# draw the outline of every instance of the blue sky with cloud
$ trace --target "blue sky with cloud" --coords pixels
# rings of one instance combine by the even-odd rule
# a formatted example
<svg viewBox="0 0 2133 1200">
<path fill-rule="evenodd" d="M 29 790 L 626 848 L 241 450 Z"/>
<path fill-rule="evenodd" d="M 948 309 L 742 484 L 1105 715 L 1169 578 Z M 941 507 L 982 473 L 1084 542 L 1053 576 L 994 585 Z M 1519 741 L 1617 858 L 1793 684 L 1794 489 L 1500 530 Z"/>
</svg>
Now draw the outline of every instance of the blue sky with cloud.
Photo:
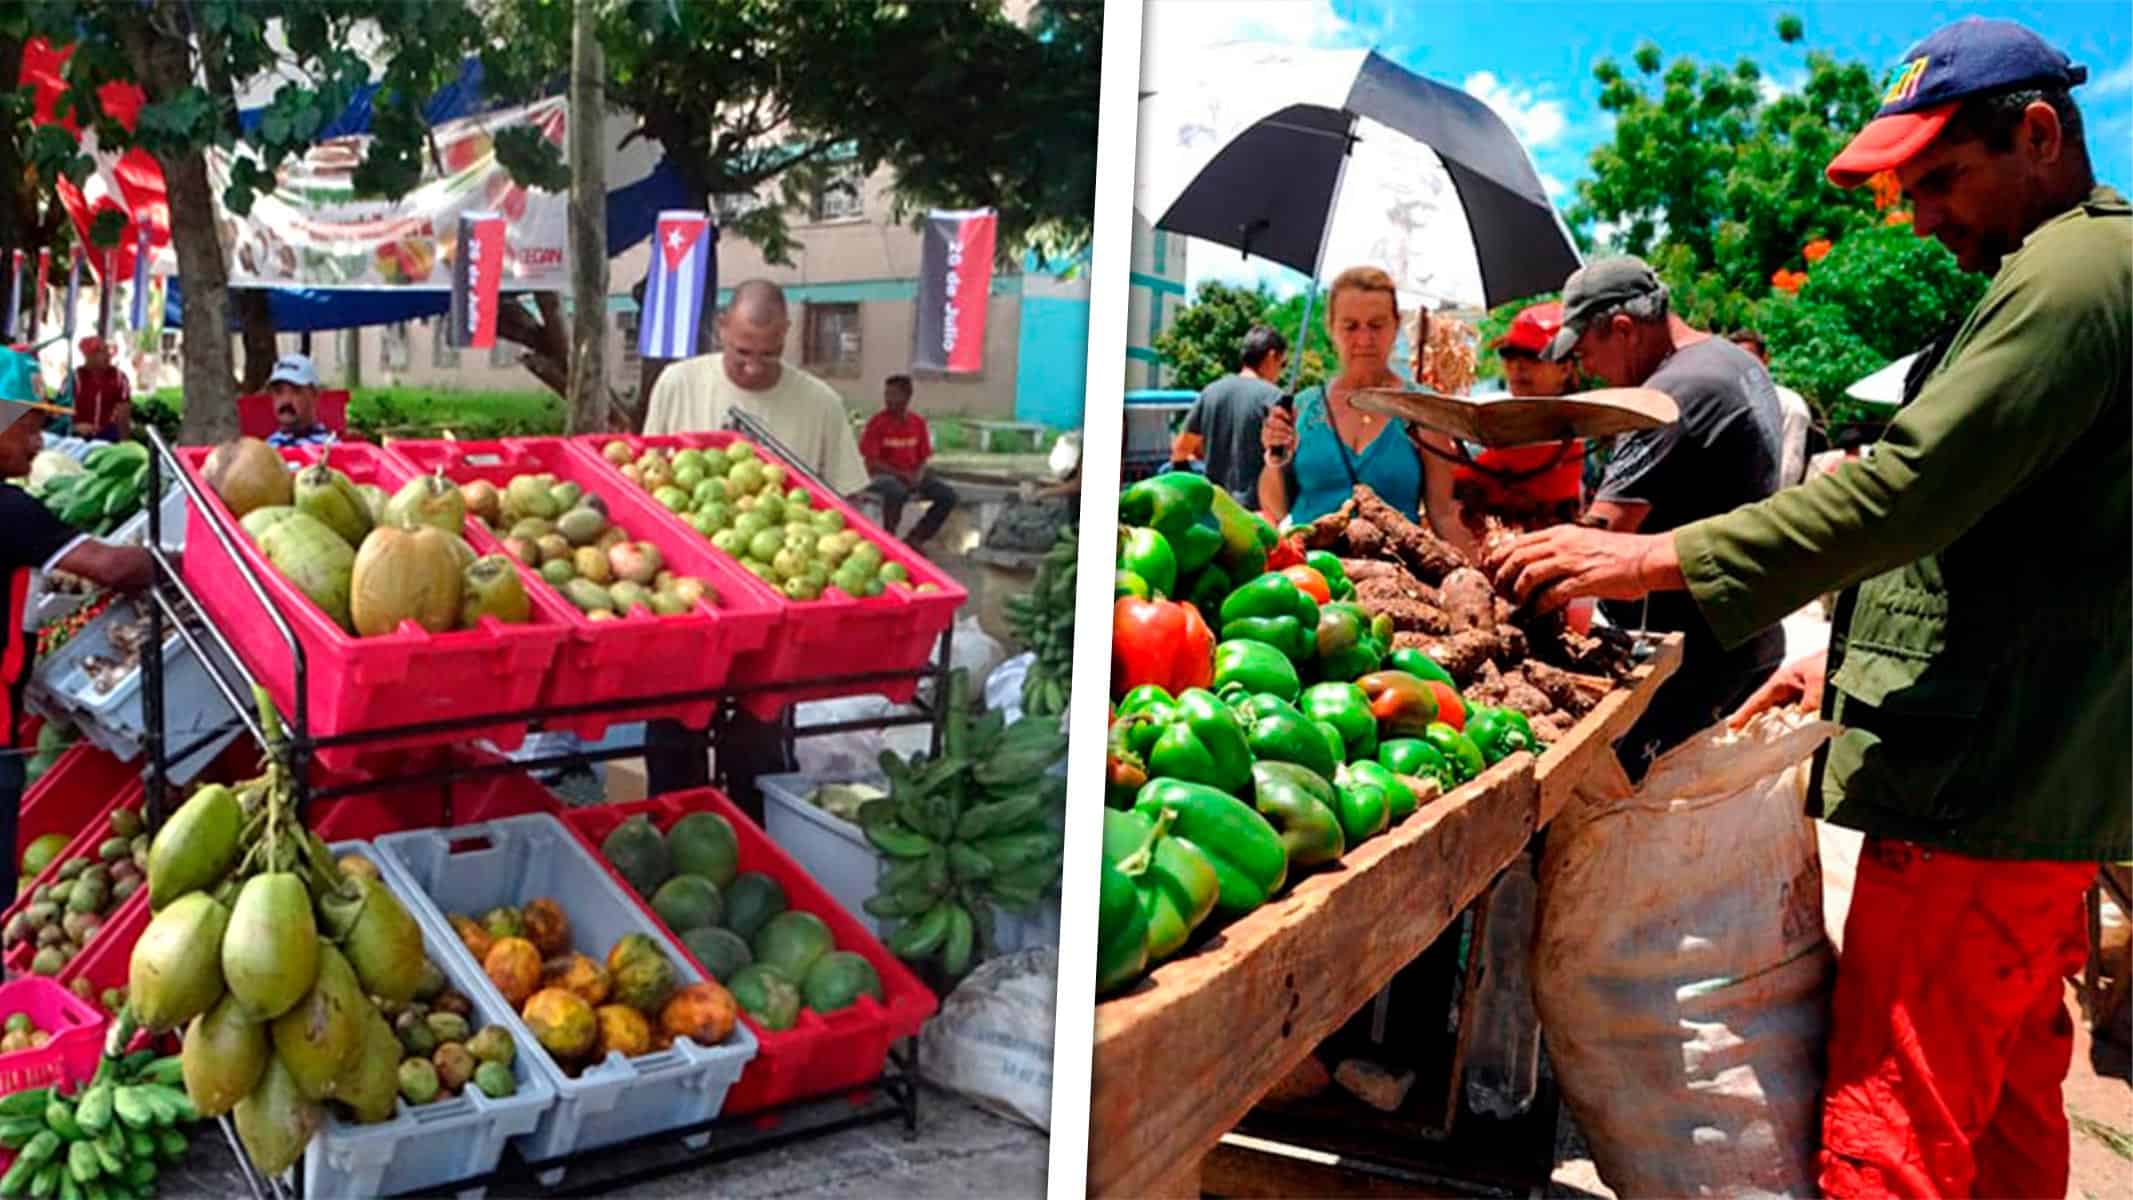
<svg viewBox="0 0 2133 1200">
<path fill-rule="evenodd" d="M 1152 86 L 1201 48 L 1226 41 L 1261 40 L 1322 47 L 1372 48 L 1423 76 L 1458 85 L 1491 105 L 1525 142 L 1552 193 L 1565 205 L 1594 148 L 1611 137 L 1611 118 L 1599 109 L 1591 67 L 1606 56 L 1625 65 L 1639 42 L 1653 40 L 1669 61 L 1683 54 L 1705 62 L 1751 58 L 1764 68 L 1769 87 L 1798 86 L 1809 48 L 1865 62 L 1878 74 L 1897 63 L 1909 46 L 1939 25 L 1974 14 L 2022 21 L 2090 69 L 2090 81 L 2075 92 L 2088 121 L 2088 142 L 2101 180 L 2133 193 L 2133 12 L 2124 0 L 1954 3 L 1896 0 L 1768 4 L 1625 0 L 1611 4 L 1453 0 L 1146 0 L 1143 45 L 1143 87 Z M 1241 261 L 1233 250 L 1195 242 L 1190 257 L 1191 283 L 1203 278 L 1264 279 L 1284 291 L 1302 284 L 1302 275 Z M 1804 41 L 1786 46 L 1775 36 L 1776 17 L 1796 12 L 1807 25 Z"/>
</svg>

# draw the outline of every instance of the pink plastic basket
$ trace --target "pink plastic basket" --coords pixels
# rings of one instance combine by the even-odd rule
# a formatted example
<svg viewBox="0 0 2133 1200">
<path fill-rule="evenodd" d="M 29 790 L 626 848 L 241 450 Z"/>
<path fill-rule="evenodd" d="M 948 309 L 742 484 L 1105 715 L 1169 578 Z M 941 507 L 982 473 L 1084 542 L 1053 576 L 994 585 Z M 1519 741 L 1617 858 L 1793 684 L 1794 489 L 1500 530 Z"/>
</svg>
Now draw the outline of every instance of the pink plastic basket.
<svg viewBox="0 0 2133 1200">
<path fill-rule="evenodd" d="M 228 533 L 297 637 L 307 658 L 310 733 L 319 739 L 410 724 L 469 718 L 532 709 L 571 627 L 563 615 L 537 602 L 532 623 L 512 626 L 486 619 L 475 629 L 431 635 L 410 621 L 383 637 L 358 638 L 341 629 L 265 559 L 200 474 L 210 450 L 187 446 L 174 452 L 208 499 L 208 507 L 189 506 L 183 575 L 211 619 L 262 682 L 286 718 L 294 719 L 294 665 L 284 640 L 242 578 L 237 565 L 207 526 L 211 520 Z M 327 766 L 346 770 L 411 746 L 448 745 L 486 739 L 507 750 L 523 744 L 526 724 L 519 722 L 394 738 L 322 749 L 317 757 Z M 394 492 L 416 474 L 404 462 L 375 447 L 353 444 L 334 447 L 331 463 L 358 484 L 370 483 Z M 300 447 L 279 452 L 292 465 L 316 462 L 320 447 Z M 466 537 L 477 533 L 470 517 Z"/>
<path fill-rule="evenodd" d="M 747 695 L 743 706 L 760 718 L 772 718 L 793 702 L 841 695 L 879 693 L 896 702 L 908 701 L 915 692 L 916 679 L 873 684 L 808 684 L 833 675 L 915 670 L 930 661 L 939 636 L 949 628 L 968 594 L 959 583 L 868 519 L 840 496 L 793 472 L 792 481 L 807 490 L 816 506 L 836 509 L 852 527 L 883 550 L 885 560 L 904 565 L 911 587 L 893 586 L 876 598 L 852 598 L 833 588 L 813 601 L 793 601 L 748 572 L 677 517 L 652 501 L 601 455 L 602 448 L 619 439 L 636 455 L 647 449 L 721 449 L 745 438 L 724 431 L 645 437 L 588 434 L 570 440 L 573 449 L 611 481 L 609 489 L 628 489 L 668 527 L 694 539 L 714 556 L 730 564 L 749 589 L 778 606 L 784 620 L 767 647 L 736 662 L 730 682 L 748 685 L 791 684 L 795 686 Z M 937 592 L 914 591 L 922 583 L 934 584 Z M 758 455 L 775 460 L 776 456 L 756 445 Z"/>
<path fill-rule="evenodd" d="M 769 642 L 781 619 L 775 602 L 741 581 L 757 582 L 689 529 L 677 531 L 642 491 L 588 463 L 558 437 L 481 442 L 401 441 L 388 449 L 419 473 L 438 472 L 458 484 L 484 480 L 501 487 L 519 475 L 547 473 L 602 498 L 612 523 L 635 541 L 651 541 L 672 572 L 698 577 L 718 593 L 717 604 L 701 601 L 694 612 L 663 617 L 641 612 L 615 620 L 591 621 L 538 577 L 534 583 L 575 630 L 550 674 L 543 704 L 564 706 L 722 687 L 738 656 L 758 651 Z M 654 717 L 673 717 L 693 727 L 704 727 L 716 708 L 715 700 L 651 706 L 553 721 L 548 726 L 597 740 L 610 725 Z M 471 520 L 473 544 L 483 553 L 502 553 L 501 541 Z"/>
<path fill-rule="evenodd" d="M 0 1019 L 17 1012 L 27 1013 L 35 1027 L 51 1036 L 44 1046 L 0 1055 L 0 1096 L 32 1088 L 78 1083 L 91 1078 L 98 1067 L 107 1020 L 104 1015 L 54 981 L 39 977 L 24 977 L 0 985 Z"/>
<path fill-rule="evenodd" d="M 683 955 L 688 950 L 650 907 L 597 852 L 601 842 L 628 817 L 643 813 L 663 833 L 688 812 L 705 811 L 722 816 L 736 831 L 739 871 L 766 873 L 783 889 L 790 909 L 813 913 L 829 926 L 837 949 L 861 954 L 873 966 L 883 988 L 882 1002 L 864 994 L 844 1010 L 825 1014 L 803 1009 L 795 1026 L 787 1031 L 767 1031 L 742 1014 L 759 1041 L 759 1050 L 729 1094 L 723 1111 L 730 1115 L 752 1113 L 808 1098 L 828 1096 L 865 1088 L 880 1077 L 890 1049 L 897 1039 L 914 1036 L 939 1005 L 934 994 L 895 956 L 721 793 L 709 788 L 669 794 L 642 802 L 571 809 L 561 818 Z"/>
</svg>

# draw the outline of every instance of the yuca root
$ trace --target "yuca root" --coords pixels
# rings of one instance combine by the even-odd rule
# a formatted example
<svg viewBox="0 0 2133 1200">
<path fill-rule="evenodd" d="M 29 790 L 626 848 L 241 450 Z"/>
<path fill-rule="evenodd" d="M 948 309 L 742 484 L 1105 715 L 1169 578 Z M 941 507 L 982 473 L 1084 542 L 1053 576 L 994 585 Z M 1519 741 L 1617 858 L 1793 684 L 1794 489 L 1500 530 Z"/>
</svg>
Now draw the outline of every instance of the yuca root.
<svg viewBox="0 0 2133 1200">
<path fill-rule="evenodd" d="M 1372 577 L 1356 583 L 1356 601 L 1369 611 L 1390 616 L 1395 629 L 1437 635 L 1452 633 L 1452 623 L 1449 617 L 1426 597 L 1427 588 L 1409 581 L 1403 585 L 1400 581 L 1404 576 L 1397 575 L 1389 577 Z"/>
<path fill-rule="evenodd" d="M 1450 620 L 1451 632 L 1471 630 L 1492 631 L 1497 627 L 1495 603 L 1497 598 L 1489 581 L 1481 572 L 1469 567 L 1461 567 L 1448 573 L 1439 589 L 1439 605 Z"/>
<path fill-rule="evenodd" d="M 1357 485 L 1353 499 L 1355 517 L 1368 522 L 1382 532 L 1394 555 L 1412 570 L 1420 581 L 1434 585 L 1440 583 L 1446 575 L 1462 567 L 1471 566 L 1458 550 L 1426 528 L 1411 521 L 1387 503 L 1368 485 Z"/>
<path fill-rule="evenodd" d="M 1610 678 L 1572 673 L 1540 661 L 1530 661 L 1523 665 L 1522 673 L 1528 683 L 1560 709 L 1580 718 L 1589 713 L 1614 686 Z"/>
<path fill-rule="evenodd" d="M 1462 691 L 1477 677 L 1482 666 L 1501 652 L 1501 638 L 1496 634 L 1470 630 L 1447 637 L 1437 637 L 1417 632 L 1396 632 L 1393 641 L 1394 648 L 1412 647 L 1421 649 L 1452 675 Z"/>
</svg>

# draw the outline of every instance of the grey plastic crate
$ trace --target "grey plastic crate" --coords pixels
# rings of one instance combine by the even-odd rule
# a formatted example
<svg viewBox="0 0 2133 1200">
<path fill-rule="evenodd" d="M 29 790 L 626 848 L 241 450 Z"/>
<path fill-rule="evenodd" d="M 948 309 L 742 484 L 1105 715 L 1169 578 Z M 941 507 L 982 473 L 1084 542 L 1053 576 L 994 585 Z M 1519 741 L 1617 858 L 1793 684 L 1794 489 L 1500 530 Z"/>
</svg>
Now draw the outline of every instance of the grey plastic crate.
<svg viewBox="0 0 2133 1200">
<path fill-rule="evenodd" d="M 879 777 L 850 780 L 819 780 L 803 773 L 759 777 L 756 784 L 764 797 L 765 833 L 869 932 L 881 936 L 884 924 L 863 909 L 863 901 L 876 894 L 878 878 L 883 868 L 881 858 L 858 826 L 824 810 L 806 799 L 814 788 L 833 782 L 863 783 L 886 789 L 887 781 Z"/>
<path fill-rule="evenodd" d="M 182 556 L 185 541 L 187 499 L 183 488 L 167 482 L 161 512 L 162 548 L 166 556 Z M 145 507 L 113 532 L 107 540 L 118 545 L 146 545 L 149 517 Z"/>
<path fill-rule="evenodd" d="M 385 835 L 373 843 L 382 858 L 416 889 L 415 909 L 430 938 L 449 941 L 448 955 L 494 1002 L 505 1003 L 449 926 L 447 914 L 477 915 L 497 906 L 517 906 L 539 897 L 555 899 L 570 920 L 576 949 L 600 961 L 625 933 L 647 934 L 667 954 L 683 984 L 702 981 L 702 975 L 571 833 L 552 815 L 538 814 L 443 830 L 421 830 Z M 682 1037 L 670 1050 L 629 1058 L 613 1052 L 572 1079 L 542 1048 L 532 1056 L 558 1097 L 532 1133 L 516 1140 L 521 1157 L 536 1163 L 710 1120 L 718 1115 L 727 1094 L 759 1047 L 743 1022 L 724 1045 L 706 1048 Z M 567 1168 L 557 1167 L 541 1173 L 544 1186 L 560 1181 Z M 514 1035 L 531 1035 L 515 1012 L 508 1019 Z M 692 1149 L 708 1143 L 708 1133 L 687 1139 Z"/>
<path fill-rule="evenodd" d="M 124 761 L 138 757 L 147 746 L 141 671 L 138 667 L 118 681 L 109 692 L 98 692 L 82 663 L 91 655 L 111 656 L 110 629 L 136 618 L 139 611 L 134 600 L 120 599 L 35 669 L 31 694 L 34 707 L 77 726 L 87 740 Z M 175 752 L 220 729 L 227 734 L 174 765 L 173 779 L 187 782 L 243 729 L 236 714 L 212 682 L 206 669 L 175 631 L 167 633 L 162 653 L 165 672 L 165 746 Z"/>
<path fill-rule="evenodd" d="M 449 951 L 458 946 L 458 939 L 423 922 L 425 952 L 445 975 L 451 987 L 467 996 L 476 1010 L 475 1028 L 497 1024 L 510 1032 L 516 1049 L 513 1066 L 518 1091 L 512 1096 L 493 1100 L 469 1083 L 458 1098 L 417 1107 L 397 1099 L 394 1118 L 378 1125 L 353 1125 L 330 1115 L 303 1158 L 304 1195 L 311 1197 L 368 1197 L 441 1192 L 454 1183 L 490 1173 L 500 1161 L 507 1139 L 531 1132 L 556 1099 L 554 1089 L 535 1063 L 539 1045 L 513 1016 L 500 995 L 476 982 L 482 977 Z M 369 843 L 348 840 L 329 847 L 336 858 L 353 852 L 378 866 L 388 888 L 414 912 L 420 907 L 420 889 Z M 462 1198 L 482 1197 L 487 1189 L 478 1187 L 456 1192 Z"/>
</svg>

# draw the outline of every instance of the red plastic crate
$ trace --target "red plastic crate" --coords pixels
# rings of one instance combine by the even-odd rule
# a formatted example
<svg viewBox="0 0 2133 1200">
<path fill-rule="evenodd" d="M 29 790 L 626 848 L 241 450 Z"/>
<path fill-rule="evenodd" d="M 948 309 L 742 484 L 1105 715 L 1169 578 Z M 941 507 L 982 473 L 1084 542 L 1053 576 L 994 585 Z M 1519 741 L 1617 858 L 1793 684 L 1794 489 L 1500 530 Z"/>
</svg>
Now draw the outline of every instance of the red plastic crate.
<svg viewBox="0 0 2133 1200">
<path fill-rule="evenodd" d="M 148 906 L 147 890 L 143 888 L 114 910 L 106 927 L 55 980 L 61 987 L 70 987 L 78 979 L 86 980 L 93 997 L 100 997 L 106 989 L 129 987 L 131 954 L 153 917 Z M 176 1053 L 180 1043 L 177 1030 L 153 1037 L 143 1030 L 136 1035 L 136 1044 L 147 1038 L 164 1053 Z M 101 1001 L 82 1001 L 69 991 L 70 998 L 95 1007 Z"/>
<path fill-rule="evenodd" d="M 737 834 L 739 871 L 757 871 L 774 879 L 786 893 L 789 908 L 815 913 L 830 927 L 837 949 L 860 953 L 874 967 L 883 987 L 884 1003 L 863 994 L 852 1007 L 824 1015 L 803 1008 L 796 1026 L 784 1032 L 768 1031 L 743 1014 L 761 1049 L 727 1097 L 723 1112 L 729 1115 L 751 1113 L 804 1099 L 861 1089 L 879 1078 L 893 1042 L 914 1035 L 939 1006 L 933 993 L 719 791 L 707 788 L 669 794 L 643 802 L 570 809 L 561 818 L 684 955 L 685 946 L 598 852 L 599 843 L 627 817 L 645 813 L 662 833 L 688 812 L 708 811 L 726 818 Z"/>
<path fill-rule="evenodd" d="M 32 841 L 54 832 L 72 836 L 81 830 L 83 819 L 141 774 L 140 762 L 124 762 L 84 740 L 62 753 L 51 768 L 25 793 L 21 804 L 15 850 L 17 863 Z"/>
<path fill-rule="evenodd" d="M 99 1010 L 68 992 L 65 987 L 47 978 L 25 977 L 0 984 L 0 1018 L 18 1011 L 28 1013 L 35 1027 L 51 1036 L 44 1046 L 0 1055 L 0 1096 L 32 1088 L 84 1082 L 95 1074 L 101 1054 L 107 1020 Z"/>
<path fill-rule="evenodd" d="M 555 794 L 523 771 L 457 780 L 448 785 L 414 785 L 373 792 L 365 792 L 313 803 L 306 823 L 327 842 L 362 841 L 405 830 L 484 822 L 538 812 L 561 816 L 565 806 Z M 499 761 L 495 756 L 469 749 L 452 752 L 438 768 L 451 769 Z M 356 778 L 321 772 L 316 787 L 352 782 Z M 445 811 L 445 786 L 450 786 L 450 814 Z"/>
<path fill-rule="evenodd" d="M 833 588 L 814 601 L 794 601 L 745 570 L 622 475 L 600 452 L 608 443 L 620 440 L 636 455 L 647 449 L 724 449 L 735 441 L 747 442 L 765 459 L 784 461 L 751 440 L 723 431 L 656 436 L 583 435 L 569 440 L 573 450 L 612 481 L 610 486 L 630 489 L 665 524 L 702 544 L 715 556 L 727 562 L 754 593 L 776 603 L 784 619 L 777 635 L 762 652 L 744 657 L 734 668 L 732 680 L 740 684 L 793 684 L 797 686 L 748 695 L 743 705 L 760 718 L 771 719 L 790 703 L 842 695 L 878 693 L 898 703 L 912 699 L 916 679 L 869 685 L 806 684 L 828 675 L 914 670 L 930 662 L 939 636 L 951 626 L 968 593 L 956 580 L 866 517 L 842 497 L 793 472 L 789 481 L 808 490 L 816 507 L 830 507 L 883 551 L 884 559 L 905 566 L 911 587 L 889 587 L 880 597 L 852 598 Z M 925 582 L 940 590 L 925 594 L 912 589 Z"/>
<path fill-rule="evenodd" d="M 61 865 L 70 858 L 81 856 L 97 861 L 96 850 L 108 836 L 108 817 L 121 806 L 141 810 L 144 800 L 143 784 L 135 779 L 92 812 L 62 852 L 34 878 L 20 883 L 15 901 L 0 915 L 1 928 L 29 905 L 31 896 L 38 886 L 55 882 Z M 26 943 L 7 947 L 3 960 L 9 977 L 28 975 L 37 947 Z M 117 914 L 115 906 L 106 921 Z"/>
<path fill-rule="evenodd" d="M 287 645 L 206 523 L 213 520 L 228 533 L 295 634 L 308 660 L 309 733 L 317 739 L 402 725 L 506 713 L 533 708 L 571 627 L 552 607 L 536 604 L 532 623 L 512 626 L 485 619 L 479 628 L 432 635 L 410 622 L 391 634 L 361 639 L 342 630 L 263 557 L 201 475 L 209 449 L 181 446 L 175 455 L 208 499 L 208 510 L 189 506 L 183 575 L 206 611 L 268 691 L 286 718 L 294 720 L 294 667 Z M 523 721 L 321 749 L 317 758 L 330 768 L 350 769 L 414 746 L 451 745 L 486 739 L 507 750 L 524 743 Z M 367 444 L 335 446 L 330 462 L 354 481 L 395 491 L 416 474 L 403 461 Z M 281 449 L 285 461 L 299 465 L 317 461 L 321 446 Z M 474 522 L 463 532 L 472 540 Z"/>
<path fill-rule="evenodd" d="M 532 571 L 523 572 L 575 629 L 549 676 L 545 705 L 591 704 L 625 698 L 723 687 L 737 657 L 764 648 L 782 621 L 776 602 L 741 581 L 759 582 L 689 529 L 677 531 L 642 490 L 585 462 L 560 438 L 526 438 L 503 441 L 396 441 L 389 449 L 419 473 L 437 472 L 459 484 L 484 480 L 501 487 L 517 475 L 548 473 L 602 498 L 612 523 L 635 541 L 648 541 L 657 547 L 670 571 L 700 578 L 717 593 L 717 604 L 701 601 L 694 612 L 672 616 L 639 613 L 608 621 L 592 621 Z M 551 721 L 546 724 L 590 740 L 601 737 L 610 725 L 656 717 L 673 717 L 694 728 L 706 725 L 717 705 L 708 700 L 684 705 L 652 705 L 604 714 Z M 481 553 L 503 553 L 501 540 L 471 520 L 473 543 Z"/>
</svg>

